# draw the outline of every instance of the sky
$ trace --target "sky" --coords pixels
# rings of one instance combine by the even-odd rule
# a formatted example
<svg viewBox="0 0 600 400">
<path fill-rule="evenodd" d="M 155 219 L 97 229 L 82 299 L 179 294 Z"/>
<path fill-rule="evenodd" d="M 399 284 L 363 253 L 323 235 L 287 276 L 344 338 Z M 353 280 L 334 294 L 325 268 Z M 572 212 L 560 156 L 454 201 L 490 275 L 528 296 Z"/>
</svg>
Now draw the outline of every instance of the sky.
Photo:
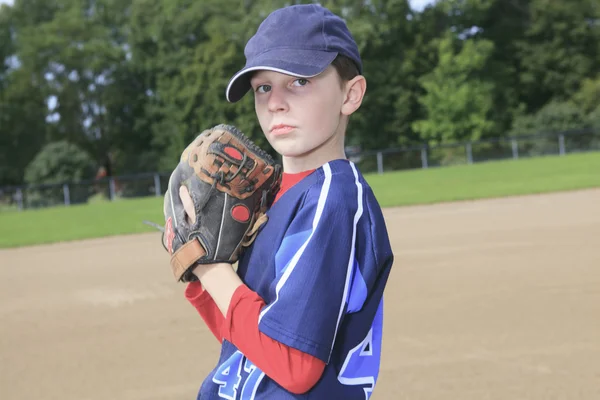
<svg viewBox="0 0 600 400">
<path fill-rule="evenodd" d="M 410 3 L 412 8 L 418 11 L 421 11 L 426 5 L 430 4 L 435 0 L 409 0 Z M 0 4 L 12 4 L 14 0 L 0 0 Z"/>
<path fill-rule="evenodd" d="M 411 6 L 414 10 L 419 11 L 423 10 L 427 5 L 432 3 L 436 0 L 409 0 L 409 2 Z"/>
</svg>

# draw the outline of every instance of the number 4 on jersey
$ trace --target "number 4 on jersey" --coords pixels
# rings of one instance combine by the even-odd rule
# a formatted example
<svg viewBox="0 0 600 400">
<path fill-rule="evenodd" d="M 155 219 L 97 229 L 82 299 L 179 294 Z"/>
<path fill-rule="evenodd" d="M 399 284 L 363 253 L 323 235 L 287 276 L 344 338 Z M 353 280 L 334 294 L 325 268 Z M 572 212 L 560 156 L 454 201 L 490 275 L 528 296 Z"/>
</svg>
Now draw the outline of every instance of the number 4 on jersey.
<svg viewBox="0 0 600 400">
<path fill-rule="evenodd" d="M 237 396 L 237 392 L 241 379 L 241 367 L 244 356 L 238 351 L 237 351 L 222 364 L 219 367 L 215 373 L 212 380 L 220 386 L 219 391 L 219 397 L 231 400 L 235 400 Z"/>
<path fill-rule="evenodd" d="M 349 352 L 338 376 L 338 381 L 345 385 L 355 385 L 364 386 L 365 398 L 368 400 L 373 390 L 378 377 L 380 363 L 382 335 L 383 315 L 383 299 L 382 299 L 375 316 L 372 326 L 364 340 L 351 350 Z"/>
<path fill-rule="evenodd" d="M 218 392 L 220 398 L 231 400 L 253 400 L 258 386 L 265 374 L 259 369 L 239 351 L 236 351 L 220 366 L 213 376 L 212 380 L 220 386 Z M 238 399 L 237 395 L 239 386 L 242 379 L 242 362 L 244 365 L 244 372 L 248 374 L 242 388 L 241 395 Z"/>
</svg>

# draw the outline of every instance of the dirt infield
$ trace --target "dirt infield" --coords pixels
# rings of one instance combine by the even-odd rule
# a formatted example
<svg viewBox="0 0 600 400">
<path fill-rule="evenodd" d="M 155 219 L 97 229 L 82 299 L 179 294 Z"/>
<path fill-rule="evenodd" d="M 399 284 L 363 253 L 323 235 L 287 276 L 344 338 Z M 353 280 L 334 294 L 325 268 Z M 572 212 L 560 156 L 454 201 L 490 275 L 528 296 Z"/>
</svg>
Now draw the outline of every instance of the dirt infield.
<svg viewBox="0 0 600 400">
<path fill-rule="evenodd" d="M 372 398 L 430 400 L 600 399 L 600 247 L 600 189 L 547 195 L 391 209 L 385 211 L 396 257 L 385 300 L 384 352 L 379 380 Z M 205 374 L 212 369 L 219 353 L 218 344 L 183 297 L 183 286 L 173 283 L 157 233 L 0 251 L 0 399 L 5 400 L 92 400 L 193 399 Z"/>
</svg>

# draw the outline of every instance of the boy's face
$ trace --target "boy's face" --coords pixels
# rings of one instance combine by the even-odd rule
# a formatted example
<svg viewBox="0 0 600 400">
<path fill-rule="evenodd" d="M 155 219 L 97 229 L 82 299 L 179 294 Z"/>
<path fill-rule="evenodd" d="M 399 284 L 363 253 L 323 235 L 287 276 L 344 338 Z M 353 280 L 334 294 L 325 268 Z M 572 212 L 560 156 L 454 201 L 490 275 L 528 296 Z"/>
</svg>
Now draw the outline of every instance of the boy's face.
<svg viewBox="0 0 600 400">
<path fill-rule="evenodd" d="M 262 129 L 273 148 L 285 158 L 313 158 L 317 161 L 327 162 L 333 159 L 343 155 L 344 115 L 348 115 L 356 109 L 349 111 L 347 83 L 342 89 L 337 72 L 334 67 L 329 66 L 324 72 L 316 77 L 304 79 L 272 71 L 259 71 L 250 79 L 255 98 L 255 109 Z"/>
</svg>

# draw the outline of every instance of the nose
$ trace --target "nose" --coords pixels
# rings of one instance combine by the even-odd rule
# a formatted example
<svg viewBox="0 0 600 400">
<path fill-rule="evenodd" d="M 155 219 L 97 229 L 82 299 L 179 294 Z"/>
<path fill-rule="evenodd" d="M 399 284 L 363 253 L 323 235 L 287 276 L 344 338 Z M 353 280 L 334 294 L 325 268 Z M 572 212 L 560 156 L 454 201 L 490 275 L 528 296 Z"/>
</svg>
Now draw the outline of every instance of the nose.
<svg viewBox="0 0 600 400">
<path fill-rule="evenodd" d="M 279 112 L 284 112 L 288 110 L 288 104 L 286 99 L 284 90 L 280 88 L 276 88 L 274 84 L 269 95 L 268 106 L 269 111 L 274 113 Z"/>
</svg>

